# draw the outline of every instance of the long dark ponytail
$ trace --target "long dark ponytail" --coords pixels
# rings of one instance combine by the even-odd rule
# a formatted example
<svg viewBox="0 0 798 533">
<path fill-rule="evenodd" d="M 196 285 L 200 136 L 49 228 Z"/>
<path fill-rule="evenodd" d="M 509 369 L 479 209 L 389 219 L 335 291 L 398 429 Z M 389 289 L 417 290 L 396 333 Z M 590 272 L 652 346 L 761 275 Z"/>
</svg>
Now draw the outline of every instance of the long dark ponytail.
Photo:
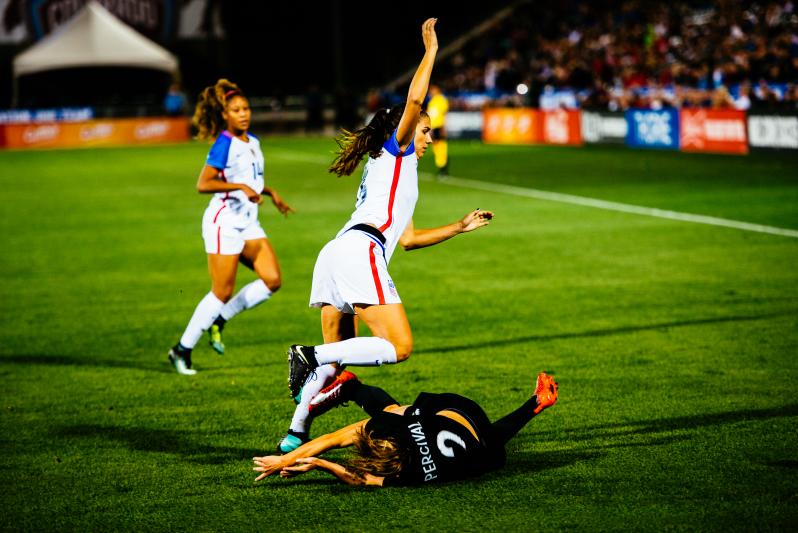
<svg viewBox="0 0 798 533">
<path fill-rule="evenodd" d="M 340 176 L 352 174 L 366 153 L 373 158 L 379 157 L 383 145 L 397 127 L 404 111 L 404 103 L 388 109 L 384 108 L 377 111 L 368 125 L 353 132 L 342 130 L 341 136 L 336 139 L 339 149 L 334 160 L 328 170 Z"/>
</svg>

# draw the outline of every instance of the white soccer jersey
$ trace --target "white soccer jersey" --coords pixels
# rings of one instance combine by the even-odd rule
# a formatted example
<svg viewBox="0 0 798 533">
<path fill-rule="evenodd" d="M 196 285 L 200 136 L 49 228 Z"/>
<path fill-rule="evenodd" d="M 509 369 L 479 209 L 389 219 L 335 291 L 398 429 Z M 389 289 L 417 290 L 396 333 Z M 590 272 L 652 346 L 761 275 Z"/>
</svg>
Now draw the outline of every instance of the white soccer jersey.
<svg viewBox="0 0 798 533">
<path fill-rule="evenodd" d="M 400 151 L 395 130 L 389 140 L 385 142 L 381 154 L 378 158 L 370 158 L 366 164 L 357 197 L 356 208 L 350 219 L 338 234 L 340 236 L 355 224 L 363 223 L 372 225 L 379 229 L 385 237 L 385 260 L 389 262 L 398 241 L 412 218 L 418 195 L 418 163 L 412 142 L 404 153 Z"/>
<path fill-rule="evenodd" d="M 246 185 L 258 193 L 262 193 L 264 186 L 264 159 L 258 138 L 247 132 L 249 141 L 245 142 L 235 137 L 229 132 L 225 130 L 218 137 L 212 146 L 207 158 L 206 164 L 220 170 L 220 175 L 226 182 Z M 210 201 L 209 210 L 214 211 L 214 223 L 222 219 L 225 225 L 229 225 L 235 228 L 243 228 L 257 220 L 258 210 L 258 205 L 250 201 L 245 192 L 237 191 L 215 193 Z"/>
</svg>

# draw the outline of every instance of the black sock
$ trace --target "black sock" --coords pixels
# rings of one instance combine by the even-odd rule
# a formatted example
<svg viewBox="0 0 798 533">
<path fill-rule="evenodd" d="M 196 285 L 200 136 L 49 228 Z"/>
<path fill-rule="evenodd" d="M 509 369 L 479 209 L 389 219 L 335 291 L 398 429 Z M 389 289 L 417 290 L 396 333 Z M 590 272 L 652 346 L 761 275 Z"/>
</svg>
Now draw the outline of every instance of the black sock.
<svg viewBox="0 0 798 533">
<path fill-rule="evenodd" d="M 378 387 L 363 384 L 359 383 L 352 392 L 351 399 L 356 403 L 370 416 L 374 416 L 384 410 L 384 408 L 390 405 L 398 404 L 398 402 L 382 389 Z"/>
<path fill-rule="evenodd" d="M 315 346 L 303 346 L 301 350 L 303 355 L 304 355 L 308 362 L 313 368 L 317 368 L 319 365 L 315 353 Z"/>
<path fill-rule="evenodd" d="M 227 321 L 228 320 L 224 319 L 220 314 L 215 320 L 213 324 L 218 326 L 220 333 L 223 329 Z"/>
<path fill-rule="evenodd" d="M 177 356 L 183 360 L 187 368 L 191 368 L 192 364 L 191 355 L 192 349 L 184 347 L 179 341 L 172 349 L 172 350 Z M 170 358 L 171 361 L 171 355 Z"/>
<path fill-rule="evenodd" d="M 523 428 L 529 421 L 536 416 L 535 409 L 538 406 L 537 397 L 533 395 L 530 399 L 526 401 L 523 405 L 492 424 L 494 435 L 502 444 L 505 444 Z"/>
<path fill-rule="evenodd" d="M 308 433 L 306 432 L 299 432 L 289 429 L 287 433 L 290 435 L 296 436 L 304 441 L 308 441 Z"/>
<path fill-rule="evenodd" d="M 182 357 L 190 357 L 192 350 L 191 348 L 187 348 L 183 346 L 179 341 L 173 348 L 173 351 L 177 353 L 177 355 L 181 356 Z"/>
</svg>

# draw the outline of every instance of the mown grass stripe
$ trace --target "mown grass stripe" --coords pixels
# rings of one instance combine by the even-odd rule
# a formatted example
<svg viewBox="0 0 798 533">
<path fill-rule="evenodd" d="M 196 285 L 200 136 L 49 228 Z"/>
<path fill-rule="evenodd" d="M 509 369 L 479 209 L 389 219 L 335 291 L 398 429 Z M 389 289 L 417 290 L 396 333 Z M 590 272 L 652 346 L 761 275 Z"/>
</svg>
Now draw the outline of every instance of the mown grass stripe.
<svg viewBox="0 0 798 533">
<path fill-rule="evenodd" d="M 793 238 L 798 238 L 798 230 L 764 225 L 703 215 L 660 209 L 543 190 L 449 176 L 438 183 L 460 187 L 563 203 L 651 217 L 716 226 Z M 300 161 L 315 164 L 323 164 L 331 162 L 329 157 L 287 150 L 281 150 L 269 156 L 294 161 Z M 427 180 L 436 180 L 435 175 L 421 171 L 418 176 Z"/>
</svg>

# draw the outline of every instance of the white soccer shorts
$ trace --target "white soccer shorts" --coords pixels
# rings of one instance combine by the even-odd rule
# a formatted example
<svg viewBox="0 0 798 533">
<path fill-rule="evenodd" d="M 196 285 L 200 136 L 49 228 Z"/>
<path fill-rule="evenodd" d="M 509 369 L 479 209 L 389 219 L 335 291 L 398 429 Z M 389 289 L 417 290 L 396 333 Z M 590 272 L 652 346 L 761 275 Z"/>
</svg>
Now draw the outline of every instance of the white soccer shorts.
<svg viewBox="0 0 798 533">
<path fill-rule="evenodd" d="M 331 304 L 344 313 L 355 314 L 354 304 L 376 305 L 402 303 L 397 290 L 389 274 L 382 246 L 377 239 L 366 233 L 356 230 L 350 230 L 328 243 L 320 252 L 314 269 L 310 300 L 310 307 L 320 307 L 325 304 Z"/>
<path fill-rule="evenodd" d="M 256 217 L 243 228 L 236 228 L 233 223 L 239 217 L 225 216 L 225 212 L 228 208 L 221 210 L 217 207 L 209 206 L 204 213 L 202 224 L 202 232 L 206 253 L 224 255 L 239 255 L 244 247 L 245 241 L 268 237 Z"/>
</svg>

